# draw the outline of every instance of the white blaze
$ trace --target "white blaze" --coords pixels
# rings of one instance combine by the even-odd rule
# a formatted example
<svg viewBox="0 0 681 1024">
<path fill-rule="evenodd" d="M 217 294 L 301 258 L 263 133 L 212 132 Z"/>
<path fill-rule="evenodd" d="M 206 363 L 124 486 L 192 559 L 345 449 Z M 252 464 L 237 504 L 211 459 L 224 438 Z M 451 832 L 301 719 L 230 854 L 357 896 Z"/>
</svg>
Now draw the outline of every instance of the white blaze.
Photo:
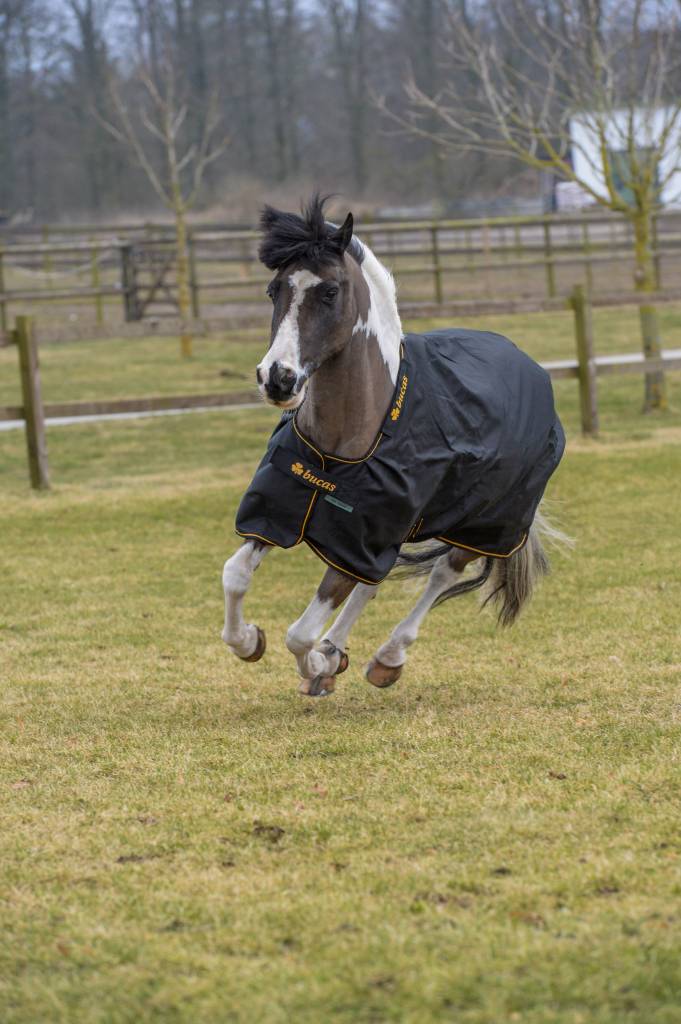
<svg viewBox="0 0 681 1024">
<path fill-rule="evenodd" d="M 321 283 L 323 279 L 305 269 L 294 272 L 289 276 L 288 281 L 292 291 L 291 303 L 287 312 L 280 324 L 271 346 L 259 367 L 264 381 L 266 381 L 273 363 L 277 362 L 299 375 L 303 372 L 300 355 L 299 311 L 308 289 Z"/>
</svg>

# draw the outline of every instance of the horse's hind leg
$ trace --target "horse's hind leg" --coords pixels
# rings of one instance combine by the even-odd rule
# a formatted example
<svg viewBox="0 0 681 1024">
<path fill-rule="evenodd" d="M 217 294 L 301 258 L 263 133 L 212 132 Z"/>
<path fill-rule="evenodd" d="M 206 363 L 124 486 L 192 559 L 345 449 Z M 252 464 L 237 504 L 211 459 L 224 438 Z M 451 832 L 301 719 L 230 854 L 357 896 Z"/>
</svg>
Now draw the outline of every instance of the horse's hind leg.
<svg viewBox="0 0 681 1024">
<path fill-rule="evenodd" d="M 382 645 L 366 668 L 366 678 L 374 685 L 381 688 L 389 686 L 398 681 L 407 658 L 407 650 L 417 638 L 423 619 L 441 596 L 459 581 L 466 564 L 479 556 L 453 548 L 449 552 L 441 556 L 435 563 L 431 572 L 425 589 L 409 614 L 394 628 L 388 641 Z"/>
<path fill-rule="evenodd" d="M 266 641 L 264 632 L 258 627 L 245 622 L 242 609 L 244 597 L 250 585 L 253 574 L 266 554 L 272 548 L 259 542 L 249 540 L 226 562 L 223 571 L 223 584 L 225 599 L 225 622 L 221 638 L 240 659 L 247 661 L 258 661 L 265 652 Z"/>
</svg>

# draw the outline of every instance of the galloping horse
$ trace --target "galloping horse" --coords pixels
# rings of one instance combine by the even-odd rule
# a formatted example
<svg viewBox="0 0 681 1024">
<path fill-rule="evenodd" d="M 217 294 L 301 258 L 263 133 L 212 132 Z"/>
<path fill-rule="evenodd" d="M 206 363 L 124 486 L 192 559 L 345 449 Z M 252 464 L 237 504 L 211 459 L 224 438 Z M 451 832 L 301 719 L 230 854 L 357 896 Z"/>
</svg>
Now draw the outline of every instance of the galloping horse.
<svg viewBox="0 0 681 1024">
<path fill-rule="evenodd" d="M 351 213 L 339 228 L 325 221 L 322 199 L 315 196 L 300 216 L 264 207 L 260 259 L 275 275 L 267 290 L 273 304 L 270 348 L 255 372 L 262 397 L 285 411 L 237 514 L 236 530 L 245 542 L 224 565 L 225 623 L 222 638 L 243 661 L 257 661 L 265 654 L 265 632 L 244 620 L 242 606 L 254 572 L 270 549 L 306 543 L 328 566 L 313 600 L 287 631 L 286 645 L 296 658 L 303 694 L 320 697 L 333 692 L 336 676 L 348 667 L 346 647 L 351 628 L 395 564 L 404 573 L 429 572 L 425 589 L 407 617 L 398 624 L 367 666 L 366 677 L 377 687 L 391 686 L 398 678 L 427 611 L 447 599 L 479 587 L 499 609 L 499 623 L 510 626 L 529 597 L 536 579 L 548 570 L 541 535 L 552 530 L 537 510 L 547 482 L 563 454 L 564 438 L 547 373 L 509 341 L 497 334 L 458 329 L 403 335 L 392 276 L 367 246 L 354 236 Z M 478 575 L 463 577 L 467 563 L 479 560 Z M 322 637 L 328 619 L 345 601 L 343 608 Z"/>
</svg>

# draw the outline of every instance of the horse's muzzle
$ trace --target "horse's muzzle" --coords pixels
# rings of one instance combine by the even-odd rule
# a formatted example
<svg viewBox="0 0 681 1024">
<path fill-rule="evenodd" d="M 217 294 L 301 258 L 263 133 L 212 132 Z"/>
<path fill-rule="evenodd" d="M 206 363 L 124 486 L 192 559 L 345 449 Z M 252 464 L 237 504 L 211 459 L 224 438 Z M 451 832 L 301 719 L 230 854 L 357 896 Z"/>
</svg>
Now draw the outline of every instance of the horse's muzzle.
<svg viewBox="0 0 681 1024">
<path fill-rule="evenodd" d="M 278 404 L 288 403 L 294 395 L 298 376 L 294 370 L 276 360 L 270 367 L 267 377 L 264 381 L 262 372 L 258 369 L 256 374 L 259 384 L 264 390 L 270 401 Z"/>
</svg>

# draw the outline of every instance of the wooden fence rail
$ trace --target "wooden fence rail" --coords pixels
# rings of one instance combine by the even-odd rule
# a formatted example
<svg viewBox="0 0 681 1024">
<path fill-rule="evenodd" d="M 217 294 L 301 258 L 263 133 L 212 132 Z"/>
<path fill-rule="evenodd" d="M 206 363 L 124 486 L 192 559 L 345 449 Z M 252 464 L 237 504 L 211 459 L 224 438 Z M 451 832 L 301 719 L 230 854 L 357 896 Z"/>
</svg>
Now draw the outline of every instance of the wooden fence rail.
<svg viewBox="0 0 681 1024">
<path fill-rule="evenodd" d="M 433 220 L 365 223 L 358 232 L 392 268 L 398 280 L 412 280 L 417 299 L 442 306 L 449 291 L 462 289 L 457 281 L 474 281 L 479 274 L 488 286 L 499 274 L 530 273 L 537 289 L 547 298 L 557 298 L 565 288 L 565 268 L 581 267 L 584 284 L 592 291 L 596 270 L 620 262 L 628 274 L 634 257 L 630 223 L 618 216 L 600 214 L 560 215 L 472 220 Z M 120 297 L 125 322 L 141 318 L 147 312 L 162 312 L 153 305 L 162 299 L 165 309 L 162 315 L 173 315 L 177 296 L 173 226 L 151 224 L 104 227 L 47 227 L 42 233 L 43 240 L 0 245 L 0 329 L 7 330 L 12 303 L 92 302 L 96 323 L 104 319 L 103 299 Z M 262 290 L 267 280 L 257 260 L 257 232 L 217 226 L 192 225 L 188 239 L 192 316 L 198 320 L 205 302 L 224 305 L 263 303 Z M 665 212 L 656 220 L 654 258 L 660 287 L 662 272 L 681 263 L 681 237 L 679 215 Z M 15 283 L 8 275 L 19 273 L 42 275 L 41 287 L 32 282 Z M 69 285 L 63 275 L 82 275 L 78 287 Z M 155 267 L 161 265 L 162 288 L 154 284 Z M 146 283 L 139 277 L 146 272 L 151 277 Z M 418 294 L 427 288 L 431 297 Z"/>
<path fill-rule="evenodd" d="M 23 405 L 0 407 L 0 421 L 25 420 L 31 486 L 37 489 L 49 488 L 49 474 L 45 436 L 45 418 L 71 418 L 212 408 L 249 404 L 257 400 L 257 391 L 157 396 L 43 404 L 41 393 L 37 341 L 31 317 L 18 317 L 11 339 L 18 346 L 23 398 Z M 605 305 L 604 296 L 595 302 L 580 284 L 573 289 L 567 304 L 572 310 L 575 318 L 576 358 L 546 362 L 542 364 L 553 379 L 574 378 L 579 386 L 582 433 L 588 436 L 598 436 L 598 407 L 597 380 L 601 375 L 624 374 L 646 374 L 657 370 L 681 370 L 681 348 L 664 350 L 658 359 L 648 359 L 639 353 L 599 356 L 595 354 L 592 307 Z M 643 296 L 639 293 L 611 297 L 608 304 L 631 305 L 677 301 L 681 296 L 679 291 Z M 519 312 L 518 303 L 477 302 L 474 313 Z M 567 308 L 565 300 L 547 299 L 534 303 L 533 309 L 547 311 Z M 155 332 L 160 336 L 174 336 L 185 326 L 176 320 L 172 324 L 160 322 Z M 193 326 L 204 333 L 209 333 L 210 323 L 197 320 Z M 144 332 L 146 324 L 127 325 Z M 470 315 L 471 303 L 465 311 Z M 100 338 L 106 331 L 100 328 Z M 46 332 L 42 340 L 49 340 Z"/>
</svg>

